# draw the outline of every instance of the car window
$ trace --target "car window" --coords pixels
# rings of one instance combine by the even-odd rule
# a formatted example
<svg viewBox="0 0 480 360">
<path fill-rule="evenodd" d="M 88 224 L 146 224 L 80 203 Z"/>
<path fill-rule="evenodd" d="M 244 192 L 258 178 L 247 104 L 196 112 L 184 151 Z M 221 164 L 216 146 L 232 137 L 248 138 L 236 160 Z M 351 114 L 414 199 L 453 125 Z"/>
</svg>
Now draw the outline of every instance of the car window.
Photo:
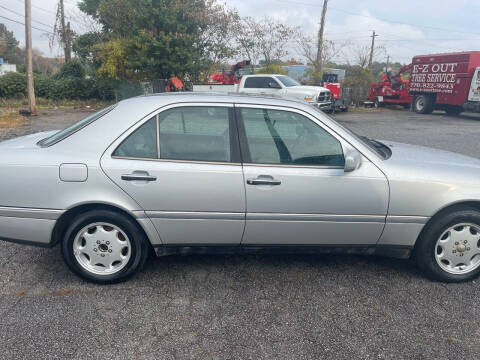
<svg viewBox="0 0 480 360">
<path fill-rule="evenodd" d="M 156 117 L 153 117 L 142 125 L 126 138 L 114 152 L 113 156 L 137 158 L 154 159 L 158 158 L 156 127 Z"/>
<path fill-rule="evenodd" d="M 214 107 L 202 106 L 200 107 L 180 107 L 167 110 L 159 114 L 160 158 L 165 159 L 219 162 L 231 162 L 230 139 L 230 132 L 228 108 L 224 107 Z"/>
<path fill-rule="evenodd" d="M 328 166 L 343 167 L 345 162 L 341 144 L 337 139 L 305 116 L 292 112 L 266 109 L 248 108 L 241 108 L 240 111 L 246 135 L 250 156 L 251 163 L 268 164 L 286 164 L 316 166 Z"/>
<path fill-rule="evenodd" d="M 245 81 L 244 88 L 269 88 L 269 83 L 272 82 L 276 82 L 270 77 L 248 77 Z"/>
</svg>

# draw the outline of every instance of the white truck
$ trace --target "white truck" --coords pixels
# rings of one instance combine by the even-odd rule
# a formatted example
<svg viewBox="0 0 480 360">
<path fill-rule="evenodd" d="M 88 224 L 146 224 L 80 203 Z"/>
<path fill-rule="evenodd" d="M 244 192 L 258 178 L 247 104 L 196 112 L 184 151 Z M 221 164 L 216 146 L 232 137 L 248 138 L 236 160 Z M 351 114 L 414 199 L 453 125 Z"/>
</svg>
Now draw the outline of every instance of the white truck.
<svg viewBox="0 0 480 360">
<path fill-rule="evenodd" d="M 193 92 L 236 92 L 245 94 L 260 95 L 272 95 L 282 97 L 290 97 L 306 101 L 320 109 L 327 111 L 331 110 L 332 102 L 330 89 L 319 86 L 303 86 L 293 79 L 287 76 L 278 74 L 264 74 L 260 75 L 246 75 L 242 77 L 240 83 L 232 85 L 216 84 L 211 84 L 193 85 Z"/>
</svg>

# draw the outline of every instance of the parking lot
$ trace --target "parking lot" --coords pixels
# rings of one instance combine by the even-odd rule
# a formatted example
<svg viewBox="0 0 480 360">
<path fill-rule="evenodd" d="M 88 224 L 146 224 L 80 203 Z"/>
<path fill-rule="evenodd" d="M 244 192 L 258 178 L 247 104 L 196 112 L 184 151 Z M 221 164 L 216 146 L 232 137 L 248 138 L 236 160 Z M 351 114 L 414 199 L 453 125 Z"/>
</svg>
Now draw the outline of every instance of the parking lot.
<svg viewBox="0 0 480 360">
<path fill-rule="evenodd" d="M 477 298 L 480 291 L 480 280 L 462 284 L 444 284 L 425 279 L 410 261 L 376 257 L 319 255 L 175 256 L 149 260 L 144 270 L 122 285 L 98 286 L 84 282 L 69 272 L 63 262 L 58 248 L 45 249 L 0 242 L 0 358 L 103 359 L 341 359 L 373 358 L 384 359 L 480 359 L 480 302 Z M 419 115 L 406 111 L 383 109 L 334 114 L 337 120 L 361 135 L 434 147 L 480 157 L 480 115 L 469 114 L 452 117 L 439 113 Z M 85 116 L 85 112 L 73 111 L 49 111 L 19 127 L 0 131 L 2 139 L 42 130 L 60 128 Z"/>
</svg>

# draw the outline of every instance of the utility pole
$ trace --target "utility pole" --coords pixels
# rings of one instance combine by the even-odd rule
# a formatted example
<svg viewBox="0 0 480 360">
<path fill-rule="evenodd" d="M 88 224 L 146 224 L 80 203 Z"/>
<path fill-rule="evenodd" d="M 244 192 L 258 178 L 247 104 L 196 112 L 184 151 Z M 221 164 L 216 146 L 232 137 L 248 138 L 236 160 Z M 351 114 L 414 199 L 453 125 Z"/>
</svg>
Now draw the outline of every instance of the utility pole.
<svg viewBox="0 0 480 360">
<path fill-rule="evenodd" d="M 325 18 L 328 4 L 328 0 L 324 0 L 323 2 L 323 6 L 321 16 L 320 27 L 318 33 L 317 52 L 315 68 L 315 73 L 317 74 L 315 77 L 315 83 L 317 86 L 317 82 L 321 81 L 321 79 L 318 79 L 319 75 L 322 70 L 323 65 L 322 62 L 323 42 L 323 38 L 325 23 Z"/>
<path fill-rule="evenodd" d="M 70 27 L 70 23 L 69 21 L 67 26 L 66 28 L 65 22 L 64 1 L 60 0 L 59 7 L 60 5 L 61 35 L 62 42 L 64 46 L 64 52 L 65 62 L 68 63 L 71 59 L 71 50 Z"/>
<path fill-rule="evenodd" d="M 26 44 L 26 59 L 27 81 L 27 88 L 29 104 L 29 108 L 31 115 L 37 115 L 36 103 L 35 99 L 34 86 L 33 74 L 32 51 L 31 14 L 31 0 L 25 0 L 25 22 Z"/>
<path fill-rule="evenodd" d="M 370 52 L 369 63 L 368 65 L 371 69 L 373 58 L 374 49 L 375 37 L 380 36 L 374 32 L 376 31 L 374 29 L 371 38 L 372 36 L 372 39 Z"/>
</svg>

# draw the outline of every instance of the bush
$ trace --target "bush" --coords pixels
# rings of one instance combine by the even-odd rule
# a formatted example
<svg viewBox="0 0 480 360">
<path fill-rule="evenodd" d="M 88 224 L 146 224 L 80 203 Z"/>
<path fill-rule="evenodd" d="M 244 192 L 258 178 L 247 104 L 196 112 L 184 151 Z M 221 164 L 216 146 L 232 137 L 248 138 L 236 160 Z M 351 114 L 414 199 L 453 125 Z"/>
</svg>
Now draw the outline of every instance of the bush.
<svg viewBox="0 0 480 360">
<path fill-rule="evenodd" d="M 93 82 L 93 88 L 90 97 L 106 101 L 115 99 L 115 88 L 113 82 L 114 81 L 103 79 L 95 79 Z"/>
<path fill-rule="evenodd" d="M 91 93 L 91 89 L 94 85 L 89 80 L 80 78 L 70 77 L 63 78 L 54 80 L 50 91 L 47 97 L 54 99 L 84 99 L 89 98 Z"/>
<path fill-rule="evenodd" d="M 55 74 L 55 78 L 59 79 L 63 78 L 67 78 L 71 77 L 76 78 L 81 78 L 81 79 L 85 78 L 85 69 L 81 62 L 78 60 L 73 60 L 63 65 L 62 66 L 57 74 Z"/>
<path fill-rule="evenodd" d="M 273 64 L 272 64 L 262 67 L 255 71 L 255 74 L 286 74 L 286 72 L 281 65 Z"/>
<path fill-rule="evenodd" d="M 0 97 L 7 98 L 15 97 L 20 94 L 24 96 L 26 93 L 27 83 L 25 74 L 18 73 L 14 72 L 10 72 L 0 77 Z"/>
<path fill-rule="evenodd" d="M 358 105 L 368 97 L 370 84 L 375 80 L 371 72 L 368 68 L 363 68 L 359 66 L 350 66 L 346 68 L 346 72 L 345 79 L 342 84 L 343 91 L 347 92 L 349 93 L 350 101 Z"/>
<path fill-rule="evenodd" d="M 36 75 L 35 73 L 34 78 L 34 82 L 35 94 L 37 97 L 52 98 L 51 94 L 52 94 L 54 87 L 54 80 L 49 76 L 41 74 L 42 75 Z"/>
</svg>

